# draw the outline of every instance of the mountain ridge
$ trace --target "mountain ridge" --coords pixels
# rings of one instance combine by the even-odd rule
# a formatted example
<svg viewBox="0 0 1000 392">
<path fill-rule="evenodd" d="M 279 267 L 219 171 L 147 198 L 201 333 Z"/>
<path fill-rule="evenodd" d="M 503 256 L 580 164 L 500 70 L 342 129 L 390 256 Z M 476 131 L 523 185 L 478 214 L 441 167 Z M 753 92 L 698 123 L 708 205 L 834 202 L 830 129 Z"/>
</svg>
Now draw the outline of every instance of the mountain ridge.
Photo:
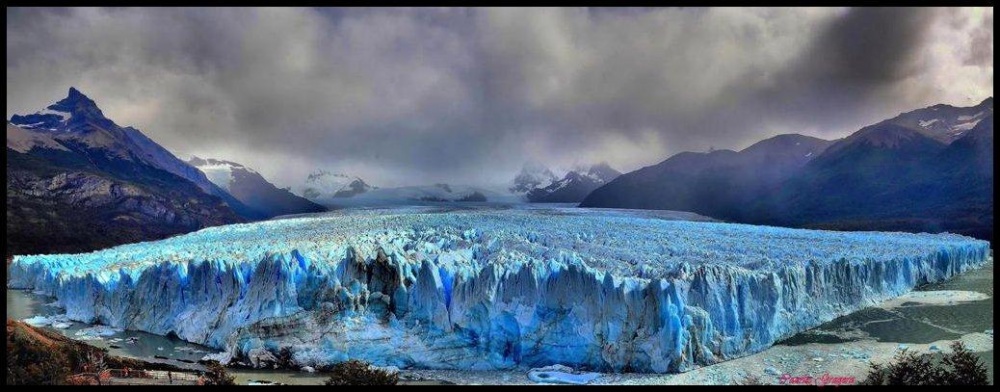
<svg viewBox="0 0 1000 392">
<path fill-rule="evenodd" d="M 268 218 L 283 215 L 320 212 L 327 211 L 324 207 L 294 194 L 287 190 L 280 189 L 268 181 L 258 172 L 242 164 L 226 160 L 204 159 L 194 156 L 186 162 L 201 170 L 214 183 L 226 191 L 241 202 Z"/>
<path fill-rule="evenodd" d="M 187 165 L 163 167 L 174 156 L 157 145 L 158 149 L 144 143 L 154 143 L 133 128 L 121 128 L 105 117 L 95 103 L 75 88 L 71 88 L 67 97 L 34 114 L 13 116 L 7 124 L 7 253 L 11 254 L 90 251 L 124 243 L 157 239 L 220 224 L 243 222 L 248 219 L 237 213 L 227 199 L 207 192 L 197 183 L 175 172 Z"/>
<path fill-rule="evenodd" d="M 559 203 L 577 203 L 583 200 L 588 194 L 602 185 L 618 177 L 621 173 L 614 169 L 606 162 L 603 162 L 584 167 L 578 167 L 570 171 L 561 179 L 555 181 L 544 187 L 536 187 L 528 191 L 525 196 L 529 202 Z"/>
<path fill-rule="evenodd" d="M 720 150 L 707 153 L 679 153 L 659 163 L 625 174 L 594 191 L 581 203 L 581 207 L 602 207 L 685 210 L 719 219 L 743 223 L 854 230 L 954 231 L 992 240 L 992 98 L 966 109 L 937 105 L 911 111 L 862 128 L 842 139 L 828 141 L 799 135 L 781 135 L 766 139 L 740 151 Z M 935 122 L 948 125 L 936 130 L 928 128 Z"/>
</svg>

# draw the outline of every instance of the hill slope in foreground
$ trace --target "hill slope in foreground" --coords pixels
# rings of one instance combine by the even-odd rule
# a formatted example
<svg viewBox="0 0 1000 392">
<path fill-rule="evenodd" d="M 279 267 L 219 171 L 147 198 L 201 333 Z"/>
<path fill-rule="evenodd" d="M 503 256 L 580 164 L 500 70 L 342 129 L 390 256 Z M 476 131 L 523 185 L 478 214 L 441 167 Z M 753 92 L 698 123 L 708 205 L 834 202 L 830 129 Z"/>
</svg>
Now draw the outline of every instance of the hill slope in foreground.
<svg viewBox="0 0 1000 392">
<path fill-rule="evenodd" d="M 559 364 L 605 371 L 677 372 L 761 351 L 781 339 L 834 318 L 906 293 L 916 286 L 945 279 L 987 262 L 989 243 L 957 235 L 821 231 L 719 223 L 678 221 L 647 213 L 569 209 L 450 210 L 410 208 L 401 210 L 357 210 L 213 228 L 156 242 L 126 245 L 90 254 L 16 257 L 10 267 L 8 287 L 33 289 L 57 297 L 71 319 L 178 337 L 226 351 L 217 358 L 268 366 L 282 349 L 288 349 L 299 366 L 320 366 L 348 359 L 366 360 L 382 366 L 449 369 L 511 369 Z"/>
<path fill-rule="evenodd" d="M 158 369 L 175 371 L 180 369 L 170 365 L 108 355 L 107 351 L 67 337 L 56 332 L 34 327 L 23 322 L 8 319 L 6 325 L 7 349 L 7 378 L 6 385 L 54 385 L 71 383 L 84 384 L 94 381 L 88 378 L 76 379 L 72 375 L 94 371 L 87 367 L 94 358 L 100 358 L 108 368 L 119 369 L 123 368 L 138 369 Z"/>
</svg>

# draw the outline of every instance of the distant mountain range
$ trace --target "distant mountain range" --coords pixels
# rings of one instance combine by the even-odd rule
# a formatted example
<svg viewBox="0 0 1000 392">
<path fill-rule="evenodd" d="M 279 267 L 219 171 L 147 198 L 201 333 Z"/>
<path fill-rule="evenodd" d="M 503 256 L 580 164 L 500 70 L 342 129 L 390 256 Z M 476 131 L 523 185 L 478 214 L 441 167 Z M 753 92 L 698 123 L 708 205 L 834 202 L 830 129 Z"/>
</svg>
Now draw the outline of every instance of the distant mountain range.
<svg viewBox="0 0 1000 392">
<path fill-rule="evenodd" d="M 209 226 L 237 222 L 259 218 L 257 213 L 208 180 L 202 172 L 180 160 L 134 128 L 119 126 L 105 116 L 93 101 L 72 87 L 67 97 L 34 114 L 13 116 L 7 126 L 7 254 L 88 251 L 118 244 L 160 238 Z"/>
<path fill-rule="evenodd" d="M 378 188 L 369 185 L 362 179 L 358 177 L 339 173 L 334 173 L 323 170 L 319 170 L 308 175 L 306 180 L 297 193 L 305 198 L 318 203 L 324 204 L 328 204 L 333 200 L 340 198 L 346 198 L 356 196 Z"/>
<path fill-rule="evenodd" d="M 269 182 L 257 172 L 241 164 L 229 161 L 194 157 L 187 162 L 205 173 L 209 180 L 252 209 L 267 217 L 272 217 L 282 215 L 319 212 L 327 211 L 324 207 L 296 195 L 285 189 L 280 189 Z"/>
<path fill-rule="evenodd" d="M 194 157 L 186 163 L 133 127 L 122 127 L 105 117 L 94 101 L 72 87 L 67 97 L 34 114 L 14 115 L 7 124 L 7 254 L 89 251 L 128 242 L 151 240 L 216 225 L 262 219 L 280 215 L 321 211 L 331 207 L 464 202 L 537 202 L 580 203 L 580 207 L 608 207 L 688 211 L 726 221 L 787 226 L 853 230 L 949 231 L 992 240 L 993 210 L 993 98 L 971 107 L 936 106 L 915 110 L 864 128 L 845 138 L 831 141 L 795 134 L 774 136 L 740 151 L 721 150 L 704 153 L 682 152 L 660 163 L 622 175 L 605 163 L 574 169 L 560 178 L 541 164 L 528 164 L 503 191 L 451 183 L 377 189 L 358 177 L 319 170 L 309 175 L 297 190 L 276 188 L 256 171 L 236 162 Z"/>
<path fill-rule="evenodd" d="M 375 188 L 365 192 L 349 196 L 324 199 L 320 202 L 329 207 L 383 206 L 392 205 L 432 205 L 438 203 L 470 203 L 516 202 L 517 198 L 503 192 L 481 187 L 465 185 L 440 183 L 429 185 L 393 187 L 389 188 Z"/>
<path fill-rule="evenodd" d="M 579 168 L 570 171 L 561 179 L 552 181 L 546 184 L 541 181 L 524 194 L 529 202 L 563 203 L 579 203 L 590 193 L 602 185 L 618 177 L 621 173 L 603 162 L 586 168 Z M 543 174 L 552 174 L 546 168 Z M 546 180 L 549 178 L 542 177 Z"/>
<path fill-rule="evenodd" d="M 762 141 L 739 152 L 723 150 L 706 153 L 680 153 L 658 164 L 625 174 L 594 191 L 581 203 L 581 207 L 603 207 L 684 210 L 724 220 L 760 224 L 853 230 L 949 231 L 992 240 L 993 208 L 993 156 L 992 97 L 973 107 L 934 106 L 909 112 L 864 128 L 843 139 L 828 141 L 800 135 L 782 135 Z"/>
<path fill-rule="evenodd" d="M 389 187 L 373 187 L 359 177 L 322 170 L 317 170 L 309 175 L 297 193 L 314 202 L 330 208 L 370 206 L 409 205 L 464 202 L 483 203 L 499 202 L 504 203 L 519 202 L 519 196 L 489 188 L 469 185 L 440 183 L 424 185 Z"/>
</svg>

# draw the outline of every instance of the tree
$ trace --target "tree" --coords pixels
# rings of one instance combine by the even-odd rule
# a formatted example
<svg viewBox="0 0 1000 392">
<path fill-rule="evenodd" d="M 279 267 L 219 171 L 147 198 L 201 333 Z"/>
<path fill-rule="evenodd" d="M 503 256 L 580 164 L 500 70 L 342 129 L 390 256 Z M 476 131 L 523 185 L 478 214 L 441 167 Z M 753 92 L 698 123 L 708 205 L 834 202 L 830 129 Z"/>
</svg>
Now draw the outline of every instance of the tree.
<svg viewBox="0 0 1000 392">
<path fill-rule="evenodd" d="M 217 361 L 209 361 L 206 366 L 208 371 L 205 374 L 205 385 L 236 385 L 234 376 L 228 374 L 227 368 Z"/>
<path fill-rule="evenodd" d="M 988 385 L 987 369 L 977 356 L 971 352 L 958 340 L 951 344 L 952 353 L 945 355 L 937 366 L 932 362 L 930 356 L 918 354 L 904 350 L 897 354 L 893 363 L 886 365 L 871 364 L 869 374 L 860 384 L 867 385 Z"/>
<path fill-rule="evenodd" d="M 946 372 L 944 380 L 947 385 L 988 385 L 988 375 L 986 366 L 980 360 L 977 356 L 967 349 L 961 341 L 954 341 L 951 346 L 953 352 L 942 359 L 943 365 L 951 368 L 951 372 Z"/>
<path fill-rule="evenodd" d="M 372 366 L 367 362 L 356 360 L 350 360 L 334 365 L 331 370 L 331 377 L 326 381 L 325 385 L 396 385 L 399 379 L 397 373 L 380 369 Z"/>
<path fill-rule="evenodd" d="M 87 351 L 84 356 L 84 362 L 82 366 L 83 372 L 95 374 L 98 385 L 102 385 L 102 380 L 101 378 L 104 372 L 108 367 L 104 359 L 104 352 L 95 350 Z"/>
</svg>

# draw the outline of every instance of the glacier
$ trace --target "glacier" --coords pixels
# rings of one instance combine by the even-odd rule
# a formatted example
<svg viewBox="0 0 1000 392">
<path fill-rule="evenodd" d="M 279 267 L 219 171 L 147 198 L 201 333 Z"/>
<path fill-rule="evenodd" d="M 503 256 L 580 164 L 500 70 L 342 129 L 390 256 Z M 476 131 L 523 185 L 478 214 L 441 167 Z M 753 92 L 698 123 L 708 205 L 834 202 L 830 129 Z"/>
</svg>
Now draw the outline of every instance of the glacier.
<svg viewBox="0 0 1000 392">
<path fill-rule="evenodd" d="M 378 366 L 476 370 L 537 368 L 556 364 L 597 371 L 675 373 L 758 352 L 784 338 L 837 317 L 899 296 L 919 285 L 943 280 L 985 263 L 991 256 L 988 242 L 957 235 L 872 232 L 840 232 L 678 220 L 653 212 L 560 208 L 508 209 L 399 208 L 346 210 L 253 223 L 215 227 L 158 241 L 125 245 L 86 254 L 15 256 L 8 270 L 8 288 L 32 289 L 55 297 L 71 320 L 166 335 L 224 350 L 214 358 L 264 367 L 273 364 L 284 350 L 296 365 L 316 367 L 351 359 L 367 360 Z"/>
</svg>

